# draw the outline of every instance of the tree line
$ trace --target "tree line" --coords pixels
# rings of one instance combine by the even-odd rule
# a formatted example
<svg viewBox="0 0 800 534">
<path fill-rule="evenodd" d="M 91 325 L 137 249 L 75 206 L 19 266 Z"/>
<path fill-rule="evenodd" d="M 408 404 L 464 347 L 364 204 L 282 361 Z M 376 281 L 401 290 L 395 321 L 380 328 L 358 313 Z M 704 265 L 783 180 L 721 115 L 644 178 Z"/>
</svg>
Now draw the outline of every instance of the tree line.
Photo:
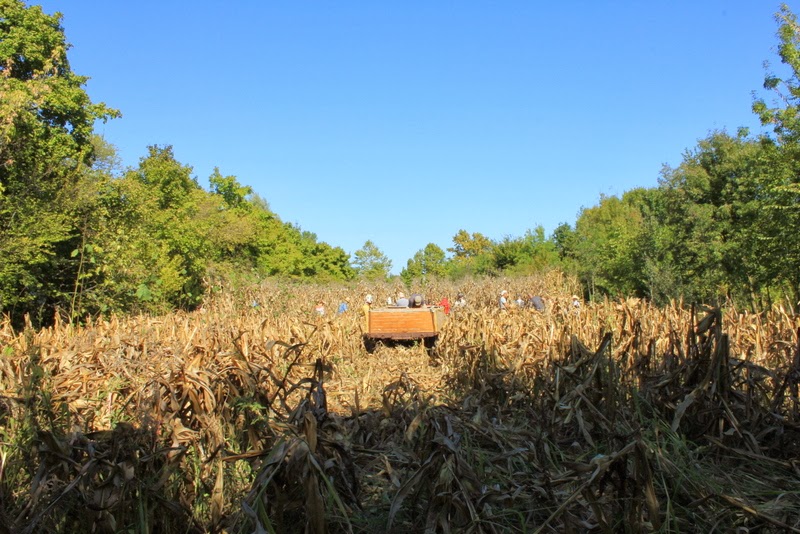
<svg viewBox="0 0 800 534">
<path fill-rule="evenodd" d="M 529 273 L 549 269 L 559 269 L 578 276 L 588 296 L 639 296 L 662 303 L 674 298 L 694 302 L 718 302 L 731 300 L 759 310 L 779 300 L 796 304 L 800 299 L 800 71 L 800 29 L 795 16 L 785 4 L 776 15 L 782 74 L 767 72 L 763 87 L 775 99 L 755 98 L 751 108 L 766 130 L 757 136 L 742 128 L 734 134 L 715 130 L 684 153 L 680 165 L 662 168 L 657 187 L 634 189 L 618 196 L 602 196 L 596 206 L 582 208 L 574 224 L 563 223 L 547 238 L 540 226 L 521 236 L 492 240 L 481 234 L 459 230 L 447 252 L 431 243 L 411 257 L 400 275 L 408 282 L 429 275 L 461 276 L 467 274 L 488 275 Z"/>
<path fill-rule="evenodd" d="M 277 276 L 328 281 L 389 277 L 391 262 L 371 240 L 351 256 L 341 248 L 319 241 L 316 235 L 284 221 L 251 188 L 215 169 L 204 188 L 192 174 L 192 168 L 176 160 L 171 146 L 150 146 L 136 167 L 122 169 L 114 148 L 94 133 L 94 124 L 121 116 L 106 104 L 92 102 L 84 88 L 87 78 L 71 71 L 61 14 L 50 15 L 19 0 L 0 0 L 0 312 L 15 323 L 47 324 L 57 314 L 68 320 L 112 312 L 162 312 L 176 308 L 192 309 L 218 278 Z M 785 5 L 777 15 L 780 59 L 787 75 L 767 74 L 763 88 L 776 94 L 776 105 L 756 98 L 752 109 L 771 131 L 754 137 L 742 129 L 736 135 L 715 131 L 684 154 L 681 165 L 663 170 L 657 187 L 631 190 L 620 196 L 601 197 L 597 206 L 582 209 L 574 224 L 563 223 L 548 237 L 540 226 L 520 236 L 493 240 L 477 232 L 458 231 L 447 251 L 431 242 L 409 259 L 399 276 L 409 285 L 422 278 L 528 274 L 557 268 L 580 277 L 588 295 L 636 295 L 660 301 L 677 298 L 705 301 L 734 297 L 759 307 L 783 297 L 800 299 L 800 183 L 800 117 L 798 107 L 800 61 L 797 19 Z"/>
<path fill-rule="evenodd" d="M 674 298 L 690 302 L 720 303 L 732 300 L 757 311 L 778 301 L 798 303 L 800 294 L 800 149 L 788 128 L 787 111 L 763 108 L 767 124 L 774 124 L 774 136 L 749 137 L 743 130 L 732 136 L 723 131 L 712 132 L 693 149 L 686 152 L 677 168 L 663 168 L 657 187 L 632 189 L 620 196 L 601 196 L 598 204 L 581 210 L 574 225 L 562 222 L 547 239 L 541 226 L 522 235 L 494 241 L 481 234 L 459 230 L 447 252 L 431 243 L 411 257 L 400 275 L 407 283 L 428 276 L 501 275 L 528 274 L 556 268 L 579 277 L 587 296 L 640 296 L 662 304 Z M 754 107 L 761 108 L 762 102 L 757 100 Z M 789 115 L 795 120 L 796 108 Z"/>
<path fill-rule="evenodd" d="M 38 6 L 27 7 L 21 0 L 0 0 L 0 225 L 0 314 L 8 315 L 17 326 L 28 317 L 33 324 L 47 324 L 57 312 L 69 320 L 106 312 L 155 312 L 196 306 L 218 272 L 345 281 L 356 275 L 344 250 L 319 241 L 316 235 L 281 220 L 251 188 L 215 169 L 205 190 L 192 175 L 192 168 L 176 160 L 171 146 L 150 146 L 135 168 L 121 169 L 114 148 L 94 133 L 94 123 L 119 117 L 120 113 L 102 103 L 92 102 L 83 87 L 88 78 L 72 73 L 67 56 L 68 49 L 60 14 L 48 15 Z"/>
</svg>

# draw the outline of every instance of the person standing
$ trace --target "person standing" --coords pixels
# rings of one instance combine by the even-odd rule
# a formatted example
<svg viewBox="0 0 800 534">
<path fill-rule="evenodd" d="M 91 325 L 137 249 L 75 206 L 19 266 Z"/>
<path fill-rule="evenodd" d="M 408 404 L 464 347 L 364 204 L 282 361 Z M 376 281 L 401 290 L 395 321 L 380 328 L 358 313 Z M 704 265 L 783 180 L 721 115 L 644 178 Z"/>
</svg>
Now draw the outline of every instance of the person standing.
<svg viewBox="0 0 800 534">
<path fill-rule="evenodd" d="M 365 302 L 362 308 L 365 315 L 368 315 L 373 303 L 373 297 L 371 294 L 367 294 L 365 298 Z"/>
<path fill-rule="evenodd" d="M 325 307 L 323 302 L 319 301 L 316 306 L 315 309 L 315 313 L 320 316 L 324 316 L 325 314 Z"/>
<path fill-rule="evenodd" d="M 530 306 L 539 312 L 543 312 L 546 307 L 544 301 L 542 297 L 538 295 L 533 295 L 530 299 Z"/>
<path fill-rule="evenodd" d="M 395 306 L 402 307 L 408 307 L 409 305 L 409 299 L 405 296 L 403 292 L 398 292 L 397 294 L 397 298 L 395 304 Z"/>
<path fill-rule="evenodd" d="M 370 312 L 372 307 L 373 301 L 373 297 L 371 294 L 367 294 L 364 300 L 364 303 L 362 307 L 363 316 L 363 333 L 369 332 L 370 328 Z M 365 338 L 365 345 L 368 349 L 372 346 Z"/>
<path fill-rule="evenodd" d="M 502 290 L 500 294 L 499 303 L 499 309 L 502 311 L 506 311 L 508 308 L 508 293 L 506 290 Z"/>
</svg>

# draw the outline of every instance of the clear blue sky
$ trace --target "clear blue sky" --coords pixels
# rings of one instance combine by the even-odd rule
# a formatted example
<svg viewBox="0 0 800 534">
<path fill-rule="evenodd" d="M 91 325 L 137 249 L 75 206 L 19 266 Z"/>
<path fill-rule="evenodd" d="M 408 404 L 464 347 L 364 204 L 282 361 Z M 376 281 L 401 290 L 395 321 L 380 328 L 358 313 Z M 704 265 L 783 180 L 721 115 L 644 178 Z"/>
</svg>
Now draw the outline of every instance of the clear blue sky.
<svg viewBox="0 0 800 534">
<path fill-rule="evenodd" d="M 370 239 L 392 259 L 394 273 L 429 242 L 447 249 L 459 228 L 495 239 L 520 236 L 540 224 L 549 236 L 560 222 L 574 223 L 581 208 L 597 205 L 601 194 L 617 196 L 635 187 L 655 187 L 663 164 L 678 165 L 684 152 L 715 129 L 760 128 L 750 109 L 753 90 L 761 90 L 765 60 L 778 65 L 775 15 L 780 3 L 767 0 L 686 0 L 541 2 L 531 1 L 281 2 L 243 1 L 172 1 L 100 2 L 85 0 L 41 1 L 45 13 L 62 12 L 73 71 L 91 78 L 86 87 L 92 98 L 121 110 L 123 117 L 97 128 L 117 148 L 125 166 L 135 166 L 151 144 L 172 145 L 178 161 L 190 167 L 204 188 L 214 167 L 254 189 L 284 221 L 292 222 L 352 254 Z"/>
</svg>

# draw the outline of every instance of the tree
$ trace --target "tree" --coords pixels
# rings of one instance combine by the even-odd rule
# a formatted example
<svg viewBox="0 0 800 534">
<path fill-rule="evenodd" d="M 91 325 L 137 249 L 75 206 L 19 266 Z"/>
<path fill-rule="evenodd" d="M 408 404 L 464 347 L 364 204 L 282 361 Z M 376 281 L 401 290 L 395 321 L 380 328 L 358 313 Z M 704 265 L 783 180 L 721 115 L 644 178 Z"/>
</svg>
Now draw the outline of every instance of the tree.
<svg viewBox="0 0 800 534">
<path fill-rule="evenodd" d="M 522 263 L 526 272 L 538 272 L 556 267 L 559 261 L 558 252 L 555 242 L 546 238 L 543 226 L 539 225 L 533 229 L 528 229 L 523 238 L 525 245 L 527 256 Z"/>
<path fill-rule="evenodd" d="M 493 242 L 482 234 L 477 232 L 470 234 L 461 228 L 453 238 L 454 247 L 448 249 L 454 256 L 454 260 L 459 261 L 477 257 L 490 251 L 493 246 Z"/>
<path fill-rule="evenodd" d="M 762 125 L 772 127 L 774 137 L 761 139 L 763 143 L 771 145 L 772 150 L 769 157 L 772 171 L 765 175 L 766 180 L 761 184 L 762 212 L 772 224 L 766 228 L 765 244 L 781 275 L 782 284 L 790 294 L 792 301 L 797 302 L 800 298 L 800 235 L 796 230 L 800 225 L 800 27 L 795 16 L 784 3 L 776 17 L 779 26 L 778 33 L 779 43 L 778 52 L 781 62 L 785 67 L 786 73 L 781 75 L 771 72 L 766 73 L 763 88 L 777 95 L 774 105 L 770 107 L 763 98 L 755 98 L 752 109 L 759 117 Z"/>
<path fill-rule="evenodd" d="M 242 252 L 246 257 L 239 256 L 238 263 L 251 262 L 260 275 L 296 278 L 313 278 L 323 280 L 351 280 L 356 274 L 350 263 L 349 255 L 342 249 L 319 241 L 314 233 L 305 231 L 296 225 L 282 222 L 278 216 L 270 210 L 267 203 L 257 195 L 253 194 L 249 204 L 248 213 L 239 218 L 240 221 L 251 220 L 254 226 L 254 236 L 247 242 L 242 244 Z"/>
<path fill-rule="evenodd" d="M 392 264 L 391 260 L 381 252 L 379 248 L 370 240 L 367 240 L 361 249 L 357 250 L 354 254 L 353 264 L 358 275 L 369 280 L 379 280 L 386 279 L 389 275 L 391 270 Z"/>
<path fill-rule="evenodd" d="M 556 266 L 558 262 L 558 254 L 554 243 L 545 238 L 543 226 L 538 226 L 532 230 L 528 229 L 522 238 L 507 236 L 491 249 L 491 254 L 494 270 L 510 274 L 529 274 L 542 271 Z"/>
<path fill-rule="evenodd" d="M 163 147 L 154 145 L 147 147 L 148 155 L 140 160 L 139 167 L 134 172 L 135 178 L 142 182 L 151 192 L 157 203 L 157 207 L 162 210 L 179 209 L 187 208 L 191 202 L 191 193 L 200 190 L 200 186 L 191 175 L 192 167 L 178 163 L 175 158 L 172 146 L 167 145 Z"/>
<path fill-rule="evenodd" d="M 222 176 L 218 167 L 215 167 L 213 173 L 209 178 L 211 189 L 213 193 L 219 195 L 223 198 L 226 205 L 230 208 L 244 208 L 249 206 L 247 199 L 253 192 L 252 187 L 240 185 L 235 176 Z"/>
<path fill-rule="evenodd" d="M 775 173 L 776 165 L 767 163 L 770 152 L 764 144 L 739 136 L 733 137 L 723 132 L 714 132 L 699 143 L 697 148 L 686 153 L 680 165 L 676 169 L 664 168 L 659 189 L 661 197 L 655 213 L 662 237 L 659 247 L 674 266 L 670 270 L 679 275 L 680 293 L 685 297 L 707 301 L 726 296 L 753 296 L 780 274 L 768 267 L 777 260 L 764 255 L 774 215 L 764 216 L 770 198 L 768 182 Z"/>
<path fill-rule="evenodd" d="M 637 274 L 640 270 L 636 245 L 642 227 L 642 216 L 637 206 L 625 198 L 621 199 L 615 196 L 601 196 L 600 205 L 590 208 L 583 208 L 576 222 L 574 248 L 578 273 L 581 279 L 589 288 L 591 293 L 612 294 L 633 294 L 638 290 Z"/>
<path fill-rule="evenodd" d="M 92 243 L 96 268 L 93 283 L 104 288 L 106 302 L 113 310 L 163 312 L 176 307 L 191 307 L 198 304 L 204 293 L 203 279 L 207 266 L 214 255 L 205 225 L 199 215 L 208 195 L 191 177 L 191 168 L 175 160 L 171 147 L 150 146 L 147 156 L 141 158 L 137 168 L 131 169 L 120 178 L 109 182 L 102 198 L 103 208 L 108 215 L 103 231 Z"/>
<path fill-rule="evenodd" d="M 766 126 L 772 126 L 775 137 L 779 144 L 797 144 L 800 138 L 800 70 L 800 27 L 795 16 L 790 10 L 786 4 L 782 4 L 776 18 L 779 24 L 778 37 L 780 42 L 778 52 L 781 61 L 789 70 L 783 77 L 773 72 L 767 72 L 763 85 L 764 89 L 774 92 L 777 97 L 775 107 L 770 107 L 766 102 L 763 97 L 755 98 L 752 107 L 755 114 L 759 116 L 762 124 Z"/>
<path fill-rule="evenodd" d="M 574 247 L 575 233 L 570 224 L 563 222 L 554 230 L 551 236 L 551 240 L 554 244 L 559 257 L 563 262 L 574 256 Z"/>
<path fill-rule="evenodd" d="M 72 72 L 66 54 L 68 49 L 59 14 L 51 16 L 44 14 L 39 6 L 26 7 L 20 0 L 0 0 L 0 128 L 0 258 L 0 312 L 9 312 L 17 324 L 24 313 L 31 313 L 34 320 L 49 320 L 56 306 L 64 306 L 63 297 L 76 278 L 78 261 L 66 261 L 64 254 L 74 249 L 84 210 L 80 203 L 91 199 L 83 193 L 87 182 L 82 180 L 94 159 L 93 128 L 96 121 L 118 116 L 118 112 L 101 104 L 92 103 L 83 87 L 88 79 Z"/>
<path fill-rule="evenodd" d="M 444 276 L 447 270 L 446 263 L 446 256 L 444 250 L 435 244 L 429 243 L 425 248 L 417 252 L 412 259 L 408 260 L 407 265 L 401 272 L 400 276 L 404 281 L 409 286 L 413 280 L 419 279 L 423 279 L 430 276 Z"/>
<path fill-rule="evenodd" d="M 231 207 L 220 194 L 202 195 L 197 205 L 197 212 L 194 218 L 198 229 L 210 243 L 211 257 L 215 262 L 228 262 L 242 269 L 247 269 L 255 267 L 256 263 L 255 245 L 259 228 L 259 217 L 248 202 L 238 207 Z"/>
<path fill-rule="evenodd" d="M 494 272 L 493 261 L 491 252 L 496 243 L 478 232 L 471 234 L 461 228 L 453 238 L 453 247 L 446 249 L 453 254 L 447 266 L 449 275 L 454 278 L 476 274 L 482 275 Z"/>
</svg>

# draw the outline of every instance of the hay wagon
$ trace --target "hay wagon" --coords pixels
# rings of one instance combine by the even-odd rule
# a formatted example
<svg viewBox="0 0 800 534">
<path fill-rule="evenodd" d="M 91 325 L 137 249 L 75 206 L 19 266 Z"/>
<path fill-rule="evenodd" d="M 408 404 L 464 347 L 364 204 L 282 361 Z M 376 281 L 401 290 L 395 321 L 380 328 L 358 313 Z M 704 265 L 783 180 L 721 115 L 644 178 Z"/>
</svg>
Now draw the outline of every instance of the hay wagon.
<svg viewBox="0 0 800 534">
<path fill-rule="evenodd" d="M 387 342 L 422 341 L 427 349 L 433 349 L 441 329 L 448 318 L 441 307 L 433 306 L 426 306 L 419 308 L 395 307 L 390 306 L 369 310 L 365 318 L 366 323 L 363 336 L 366 349 L 371 352 L 379 341 Z"/>
</svg>

